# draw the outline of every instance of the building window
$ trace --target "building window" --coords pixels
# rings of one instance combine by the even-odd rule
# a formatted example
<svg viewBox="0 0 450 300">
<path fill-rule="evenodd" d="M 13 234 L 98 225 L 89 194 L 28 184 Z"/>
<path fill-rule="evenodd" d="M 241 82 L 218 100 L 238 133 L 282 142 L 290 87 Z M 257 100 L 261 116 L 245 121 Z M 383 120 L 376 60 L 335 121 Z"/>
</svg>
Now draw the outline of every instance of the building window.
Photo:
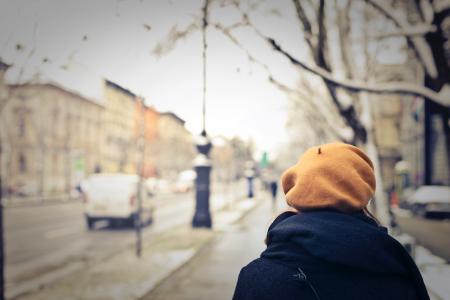
<svg viewBox="0 0 450 300">
<path fill-rule="evenodd" d="M 23 115 L 22 113 L 18 115 L 18 133 L 20 137 L 24 137 L 25 135 L 26 126 L 24 113 Z"/>
<path fill-rule="evenodd" d="M 59 167 L 59 161 L 58 156 L 55 152 L 52 156 L 52 172 L 54 176 L 58 175 Z"/>
<path fill-rule="evenodd" d="M 25 173 L 27 171 L 27 167 L 25 155 L 22 153 L 20 153 L 19 156 L 19 169 L 20 173 Z"/>
</svg>

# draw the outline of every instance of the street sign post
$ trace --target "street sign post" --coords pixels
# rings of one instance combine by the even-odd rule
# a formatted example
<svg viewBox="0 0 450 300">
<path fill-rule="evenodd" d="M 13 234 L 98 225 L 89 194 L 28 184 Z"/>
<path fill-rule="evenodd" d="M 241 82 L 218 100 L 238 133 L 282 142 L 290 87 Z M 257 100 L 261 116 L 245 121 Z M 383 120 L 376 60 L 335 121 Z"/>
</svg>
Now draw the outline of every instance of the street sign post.
<svg viewBox="0 0 450 300">
<path fill-rule="evenodd" d="M 5 295 L 4 286 L 4 261 L 5 263 L 4 254 L 4 249 L 3 220 L 3 207 L 2 194 L 3 188 L 1 179 L 1 175 L 0 178 L 0 300 L 4 300 Z"/>
<path fill-rule="evenodd" d="M 139 148 L 138 148 L 141 152 L 141 158 L 138 164 L 137 169 L 139 178 L 138 180 L 136 196 L 137 200 L 137 211 L 134 224 L 136 231 L 136 256 L 141 258 L 142 246 L 142 223 L 141 219 L 142 207 L 142 198 L 144 195 L 142 194 L 144 181 L 144 174 L 145 152 L 145 106 L 144 99 L 142 98 L 140 99 L 141 103 L 141 127 L 139 141 Z"/>
<path fill-rule="evenodd" d="M 263 169 L 267 168 L 269 166 L 269 162 L 268 153 L 265 151 L 264 151 L 261 158 L 260 163 L 260 168 Z"/>
</svg>

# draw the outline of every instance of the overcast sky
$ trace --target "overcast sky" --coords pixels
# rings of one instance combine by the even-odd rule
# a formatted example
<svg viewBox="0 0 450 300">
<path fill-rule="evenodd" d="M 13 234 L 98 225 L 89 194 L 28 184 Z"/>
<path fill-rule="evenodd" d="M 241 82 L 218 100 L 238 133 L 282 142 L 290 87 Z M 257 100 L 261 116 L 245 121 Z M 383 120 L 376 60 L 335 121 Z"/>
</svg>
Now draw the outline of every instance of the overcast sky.
<svg viewBox="0 0 450 300">
<path fill-rule="evenodd" d="M 95 96 L 96 76 L 106 77 L 145 97 L 149 103 L 161 111 L 172 110 L 187 121 L 187 127 L 195 134 L 201 131 L 202 68 L 201 59 L 201 36 L 198 30 L 178 42 L 173 50 L 159 58 L 151 53 L 156 44 L 164 40 L 171 28 L 176 24 L 180 30 L 184 28 L 200 15 L 202 1 L 68 1 L 64 0 L 42 1 L 2 1 L 0 15 L 0 55 L 6 62 L 21 65 L 25 64 L 32 74 L 36 70 L 59 78 L 61 71 L 74 73 L 68 77 L 71 85 Z M 259 66 L 249 62 L 245 53 L 216 30 L 210 28 L 208 32 L 207 99 L 207 131 L 213 135 L 221 134 L 228 136 L 238 135 L 244 138 L 253 138 L 260 150 L 274 151 L 285 138 L 286 108 L 286 95 L 278 90 L 267 81 L 267 73 Z M 268 6 L 259 8 L 260 13 L 252 15 L 253 20 L 264 33 L 275 37 L 300 58 L 305 57 L 300 28 L 293 15 L 290 2 L 274 1 L 281 16 Z M 297 79 L 297 71 L 283 58 L 271 51 L 250 29 L 243 29 L 236 32 L 244 46 L 260 59 L 269 65 L 274 75 L 288 85 L 294 86 Z M 236 11 L 222 8 L 216 3 L 211 9 L 211 19 L 231 24 L 239 19 Z M 23 45 L 23 50 L 17 51 L 16 44 Z M 44 58 L 48 58 L 48 63 L 41 65 Z M 34 49 L 33 55 L 28 57 L 30 49 Z M 62 70 L 61 66 L 67 67 L 67 71 Z"/>
</svg>

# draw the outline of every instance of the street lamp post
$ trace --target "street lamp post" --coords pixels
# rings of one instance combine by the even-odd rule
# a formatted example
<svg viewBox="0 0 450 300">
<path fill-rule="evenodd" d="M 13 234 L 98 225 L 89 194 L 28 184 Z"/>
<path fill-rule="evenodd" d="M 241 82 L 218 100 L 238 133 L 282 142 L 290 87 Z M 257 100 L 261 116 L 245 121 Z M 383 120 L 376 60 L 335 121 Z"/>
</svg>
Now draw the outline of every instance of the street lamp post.
<svg viewBox="0 0 450 300">
<path fill-rule="evenodd" d="M 248 198 L 253 198 L 254 196 L 254 176 L 255 178 L 254 164 L 252 161 L 248 161 L 247 163 L 246 161 L 246 168 L 244 172 L 244 174 L 247 179 L 248 186 L 247 195 Z"/>
<path fill-rule="evenodd" d="M 208 228 L 212 228 L 212 223 L 209 205 L 210 191 L 210 184 L 211 162 L 209 157 L 209 153 L 212 147 L 212 144 L 207 135 L 206 130 L 206 80 L 207 76 L 206 71 L 207 51 L 206 31 L 208 24 L 208 8 L 209 0 L 205 0 L 203 8 L 202 40 L 203 44 L 203 51 L 202 55 L 203 63 L 203 88 L 202 111 L 202 124 L 203 129 L 200 136 L 197 137 L 196 142 L 198 153 L 194 161 L 194 166 L 196 171 L 195 188 L 195 192 L 196 204 L 194 216 L 192 222 L 192 227 L 197 228 L 201 227 Z"/>
<path fill-rule="evenodd" d="M 209 205 L 210 191 L 210 182 L 211 162 L 209 156 L 209 152 L 211 149 L 212 145 L 204 130 L 201 135 L 197 139 L 196 144 L 198 151 L 198 153 L 194 161 L 195 170 L 197 174 L 195 182 L 196 192 L 196 207 L 194 216 L 192 222 L 192 226 L 198 228 L 200 227 L 211 228 L 212 224 Z"/>
</svg>

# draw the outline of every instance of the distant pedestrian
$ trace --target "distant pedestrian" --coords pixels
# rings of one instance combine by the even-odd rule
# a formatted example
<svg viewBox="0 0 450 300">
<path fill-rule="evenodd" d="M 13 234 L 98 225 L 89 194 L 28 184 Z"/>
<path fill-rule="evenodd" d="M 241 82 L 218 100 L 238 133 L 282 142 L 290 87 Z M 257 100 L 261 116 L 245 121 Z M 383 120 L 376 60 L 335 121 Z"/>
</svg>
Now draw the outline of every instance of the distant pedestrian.
<svg viewBox="0 0 450 300">
<path fill-rule="evenodd" d="M 278 181 L 276 179 L 272 179 L 270 183 L 270 189 L 272 197 L 272 200 L 274 204 L 276 203 L 276 199 L 278 187 Z"/>
<path fill-rule="evenodd" d="M 309 149 L 301 158 L 296 165 L 288 169 L 282 176 L 282 184 L 287 203 L 294 211 L 285 212 L 278 216 L 269 228 L 266 238 L 267 247 L 260 257 L 247 265 L 240 272 L 233 300 L 266 300 L 271 299 L 290 300 L 362 299 L 366 300 L 393 299 L 430 299 L 417 266 L 401 244 L 391 237 L 387 232 L 367 210 L 367 204 L 372 197 L 376 187 L 373 164 L 362 150 L 351 145 L 340 143 L 332 143 Z"/>
</svg>

